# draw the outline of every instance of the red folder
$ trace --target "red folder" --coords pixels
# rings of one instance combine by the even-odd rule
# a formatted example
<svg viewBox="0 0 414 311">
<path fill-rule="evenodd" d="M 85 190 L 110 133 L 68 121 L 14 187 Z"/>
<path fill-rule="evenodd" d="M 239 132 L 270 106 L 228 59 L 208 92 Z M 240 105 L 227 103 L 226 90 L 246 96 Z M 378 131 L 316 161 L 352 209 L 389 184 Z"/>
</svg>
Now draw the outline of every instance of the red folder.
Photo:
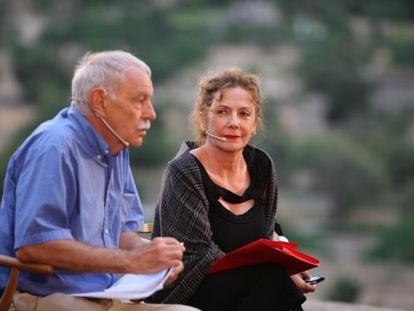
<svg viewBox="0 0 414 311">
<path fill-rule="evenodd" d="M 296 249 L 298 243 L 275 241 L 264 239 L 260 239 L 229 253 L 212 264 L 207 274 L 212 274 L 220 271 L 232 269 L 244 266 L 266 263 L 276 263 L 284 267 L 288 272 L 291 275 L 319 266 L 319 260 Z"/>
</svg>

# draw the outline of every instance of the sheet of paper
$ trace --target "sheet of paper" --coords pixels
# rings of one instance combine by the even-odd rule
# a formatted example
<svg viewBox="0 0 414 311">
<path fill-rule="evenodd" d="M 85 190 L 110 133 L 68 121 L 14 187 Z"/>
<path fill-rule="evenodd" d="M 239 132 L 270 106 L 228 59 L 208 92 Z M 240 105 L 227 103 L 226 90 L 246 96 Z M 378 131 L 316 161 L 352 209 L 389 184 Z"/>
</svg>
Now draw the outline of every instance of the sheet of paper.
<svg viewBox="0 0 414 311">
<path fill-rule="evenodd" d="M 162 289 L 165 281 L 171 273 L 171 269 L 166 269 L 159 272 L 148 274 L 128 274 L 124 275 L 110 287 L 103 291 L 72 294 L 72 296 L 80 297 L 97 298 L 118 299 L 122 300 L 141 299 L 148 297 L 158 290 Z"/>
</svg>

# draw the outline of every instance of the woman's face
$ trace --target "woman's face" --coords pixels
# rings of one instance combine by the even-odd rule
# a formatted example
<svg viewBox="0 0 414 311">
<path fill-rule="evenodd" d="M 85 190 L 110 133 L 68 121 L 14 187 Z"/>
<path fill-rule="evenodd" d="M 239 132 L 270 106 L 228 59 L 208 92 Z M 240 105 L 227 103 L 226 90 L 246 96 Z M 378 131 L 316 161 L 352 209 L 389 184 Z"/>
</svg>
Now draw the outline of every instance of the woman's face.
<svg viewBox="0 0 414 311">
<path fill-rule="evenodd" d="M 211 136 L 207 136 L 206 144 L 210 144 L 209 143 L 229 151 L 234 151 L 242 149 L 246 146 L 255 130 L 256 124 L 256 118 L 255 107 L 249 92 L 240 87 L 234 87 L 225 89 L 221 91 L 221 98 L 215 101 L 209 109 L 207 113 L 205 128 L 207 133 L 226 139 L 218 139 Z"/>
</svg>

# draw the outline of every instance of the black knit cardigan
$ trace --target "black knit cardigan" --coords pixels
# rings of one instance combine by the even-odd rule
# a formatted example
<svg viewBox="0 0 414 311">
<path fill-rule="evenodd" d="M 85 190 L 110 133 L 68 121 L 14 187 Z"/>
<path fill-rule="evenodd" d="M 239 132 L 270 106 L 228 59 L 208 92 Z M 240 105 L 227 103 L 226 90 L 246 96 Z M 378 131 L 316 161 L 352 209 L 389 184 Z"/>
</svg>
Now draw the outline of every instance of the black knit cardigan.
<svg viewBox="0 0 414 311">
<path fill-rule="evenodd" d="M 154 227 L 152 237 L 165 236 L 173 237 L 184 243 L 186 249 L 183 258 L 184 270 L 179 276 L 177 280 L 162 290 L 157 292 L 146 300 L 147 302 L 166 303 L 178 303 L 185 304 L 190 298 L 200 283 L 206 275 L 211 264 L 226 254 L 212 241 L 212 233 L 208 217 L 210 205 L 205 193 L 199 167 L 194 158 L 188 151 L 198 146 L 193 142 L 184 142 L 174 160 L 170 161 L 164 174 L 161 192 L 156 208 L 154 219 Z M 264 177 L 267 182 L 262 197 L 264 203 L 267 238 L 271 238 L 275 225 L 275 217 L 277 205 L 277 187 L 275 167 L 270 157 L 264 151 L 247 144 L 245 152 L 253 152 L 253 166 L 260 161 L 269 161 L 269 170 Z"/>
</svg>

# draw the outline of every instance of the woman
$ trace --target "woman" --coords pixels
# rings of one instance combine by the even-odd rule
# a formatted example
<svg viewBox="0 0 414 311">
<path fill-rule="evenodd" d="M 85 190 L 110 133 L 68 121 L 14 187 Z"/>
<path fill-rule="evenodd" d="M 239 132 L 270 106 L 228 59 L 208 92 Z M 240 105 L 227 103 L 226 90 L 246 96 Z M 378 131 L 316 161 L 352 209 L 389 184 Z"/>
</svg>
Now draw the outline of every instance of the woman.
<svg viewBox="0 0 414 311">
<path fill-rule="evenodd" d="M 262 124 L 261 96 L 258 77 L 246 73 L 239 69 L 228 69 L 216 75 L 203 78 L 200 83 L 200 91 L 193 111 L 192 118 L 196 132 L 197 142 L 185 142 L 176 157 L 169 164 L 164 176 L 163 187 L 156 211 L 153 236 L 171 236 L 183 242 L 186 249 L 183 260 L 185 268 L 183 272 L 174 283 L 151 297 L 148 301 L 170 303 L 186 303 L 204 310 L 301 310 L 301 305 L 306 299 L 301 292 L 313 292 L 316 287 L 303 282 L 310 275 L 306 272 L 291 278 L 284 269 L 275 264 L 263 264 L 239 268 L 208 275 L 208 270 L 212 263 L 229 252 L 261 238 L 278 238 L 275 228 L 275 219 L 277 200 L 277 187 L 273 162 L 266 153 L 248 144 L 251 138 Z"/>
</svg>

